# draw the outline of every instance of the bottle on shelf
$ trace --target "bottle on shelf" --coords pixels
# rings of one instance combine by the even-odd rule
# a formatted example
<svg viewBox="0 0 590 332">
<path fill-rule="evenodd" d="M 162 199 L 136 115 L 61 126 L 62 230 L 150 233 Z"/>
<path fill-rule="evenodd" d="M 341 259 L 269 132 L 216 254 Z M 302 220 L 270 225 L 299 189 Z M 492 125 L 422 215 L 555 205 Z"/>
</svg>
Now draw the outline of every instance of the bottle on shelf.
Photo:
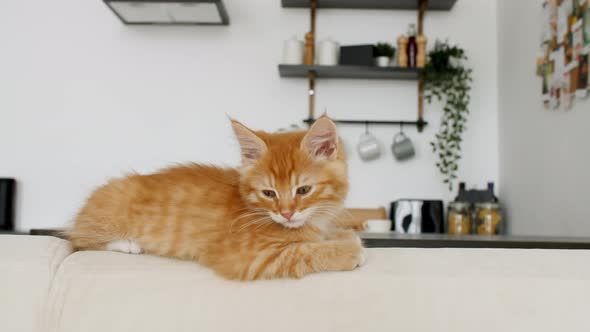
<svg viewBox="0 0 590 332">
<path fill-rule="evenodd" d="M 413 68 L 417 67 L 417 57 L 418 49 L 416 35 L 417 35 L 416 30 L 416 25 L 414 24 L 410 24 L 408 30 L 408 35 L 407 52 L 406 50 L 408 61 L 408 67 Z"/>
<path fill-rule="evenodd" d="M 408 44 L 408 38 L 402 35 L 398 38 L 397 43 L 398 41 L 398 49 L 397 53 L 398 55 L 397 62 L 399 67 L 402 68 L 407 68 L 408 66 L 407 48 Z"/>
<path fill-rule="evenodd" d="M 427 58 L 426 54 L 426 50 L 427 38 L 423 35 L 419 35 L 417 38 L 418 49 L 417 58 L 416 64 L 418 68 L 424 68 L 426 63 L 426 58 Z"/>
</svg>

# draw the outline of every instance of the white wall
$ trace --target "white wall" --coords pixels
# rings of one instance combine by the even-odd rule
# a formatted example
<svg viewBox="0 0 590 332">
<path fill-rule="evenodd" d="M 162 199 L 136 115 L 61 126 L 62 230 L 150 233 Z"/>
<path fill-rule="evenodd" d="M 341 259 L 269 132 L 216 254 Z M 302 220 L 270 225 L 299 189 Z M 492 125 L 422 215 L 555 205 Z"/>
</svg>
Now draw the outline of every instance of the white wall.
<svg viewBox="0 0 590 332">
<path fill-rule="evenodd" d="M 225 0 L 232 21 L 230 27 L 134 27 L 122 25 L 100 0 L 35 1 L 1 1 L 0 6 L 0 113 L 0 175 L 16 177 L 19 181 L 18 229 L 64 226 L 72 217 L 91 189 L 111 177 L 132 169 L 147 172 L 176 162 L 197 161 L 235 165 L 237 161 L 237 148 L 231 135 L 226 113 L 255 128 L 271 130 L 299 121 L 307 115 L 306 80 L 279 78 L 277 70 L 283 40 L 294 34 L 301 36 L 308 28 L 308 11 L 280 8 L 280 0 Z M 467 49 L 475 75 L 471 118 L 464 148 L 461 178 L 471 183 L 481 185 L 498 179 L 496 6 L 494 0 L 459 0 L 452 12 L 429 13 L 426 20 L 426 32 L 430 39 L 450 37 Z M 433 138 L 440 116 L 439 107 L 428 107 L 425 118 L 433 124 L 423 134 L 407 129 L 418 148 L 417 159 L 404 164 L 396 163 L 388 152 L 381 160 L 364 164 L 351 152 L 350 171 L 352 187 L 349 206 L 374 207 L 402 197 L 438 198 L 449 199 L 454 196 L 441 182 L 428 142 Z M 415 82 L 365 81 L 320 81 L 318 85 L 317 109 L 327 106 L 331 115 L 342 118 L 415 119 L 417 106 Z M 318 38 L 331 36 L 345 44 L 394 40 L 416 17 L 416 12 L 324 10 L 318 14 Z M 350 147 L 354 147 L 363 127 L 342 127 L 341 133 Z M 374 132 L 388 147 L 397 128 L 374 128 Z"/>
<path fill-rule="evenodd" d="M 590 122 L 590 101 L 578 101 L 571 112 L 545 111 L 541 101 L 541 81 L 535 74 L 535 61 L 541 35 L 542 19 L 541 0 L 503 0 L 498 3 L 499 53 L 499 107 L 501 196 L 508 205 L 510 232 L 516 234 L 590 236 L 590 219 L 587 210 L 590 203 L 590 178 L 587 173 L 590 168 L 590 132 L 587 127 Z"/>
</svg>

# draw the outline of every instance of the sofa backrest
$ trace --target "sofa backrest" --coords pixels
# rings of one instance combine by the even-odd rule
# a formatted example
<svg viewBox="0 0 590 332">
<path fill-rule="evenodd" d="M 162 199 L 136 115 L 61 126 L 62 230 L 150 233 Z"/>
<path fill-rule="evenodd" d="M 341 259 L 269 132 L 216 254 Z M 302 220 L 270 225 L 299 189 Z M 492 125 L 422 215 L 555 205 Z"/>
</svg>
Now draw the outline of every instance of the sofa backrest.
<svg viewBox="0 0 590 332">
<path fill-rule="evenodd" d="M 65 259 L 56 275 L 51 296 L 53 305 L 49 307 L 49 332 L 124 332 L 131 331 L 154 332 L 168 331 L 181 332 L 207 331 L 222 332 L 280 332 L 437 331 L 467 332 L 526 331 L 590 331 L 587 309 L 590 296 L 590 250 L 446 249 L 384 248 L 370 249 L 367 264 L 356 271 L 313 274 L 299 280 L 279 280 L 248 282 L 227 281 L 217 276 L 210 270 L 195 263 L 145 255 L 134 255 L 112 252 L 78 252 Z"/>
<path fill-rule="evenodd" d="M 212 271 L 193 262 L 151 256 L 92 251 L 71 253 L 67 242 L 56 238 L 0 236 L 0 331 L 21 332 L 116 332 L 205 331 L 226 332 L 243 331 L 268 332 L 272 331 L 295 332 L 335 331 L 344 332 L 369 331 L 451 331 L 455 332 L 530 331 L 590 331 L 587 308 L 590 290 L 590 250 L 425 249 L 400 248 L 370 249 L 367 265 L 352 272 L 314 274 L 299 280 L 280 280 L 249 282 L 231 282 L 216 276 Z"/>
<path fill-rule="evenodd" d="M 31 332 L 44 331 L 44 323 L 48 294 L 56 272 L 61 263 L 72 251 L 67 241 L 53 237 L 37 236 L 0 235 L 0 330 L 15 332 Z"/>
</svg>

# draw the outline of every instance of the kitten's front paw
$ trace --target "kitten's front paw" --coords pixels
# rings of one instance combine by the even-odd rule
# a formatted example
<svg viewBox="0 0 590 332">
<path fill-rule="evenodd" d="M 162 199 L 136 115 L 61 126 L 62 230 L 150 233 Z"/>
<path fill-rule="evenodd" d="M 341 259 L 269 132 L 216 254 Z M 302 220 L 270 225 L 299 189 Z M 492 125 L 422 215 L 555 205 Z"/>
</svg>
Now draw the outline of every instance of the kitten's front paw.
<svg viewBox="0 0 590 332">
<path fill-rule="evenodd" d="M 353 237 L 344 241 L 339 241 L 329 244 L 338 246 L 337 255 L 330 262 L 335 265 L 332 269 L 340 271 L 348 271 L 353 270 L 365 264 L 367 257 L 366 249 L 362 245 L 361 239 L 355 234 Z"/>
<path fill-rule="evenodd" d="M 362 241 L 359 235 L 353 232 L 351 238 L 351 240 L 355 242 L 358 245 L 362 247 Z"/>
<path fill-rule="evenodd" d="M 366 249 L 367 248 L 362 247 L 358 265 L 356 266 L 359 267 L 364 266 L 366 262 L 368 257 L 368 253 Z"/>
<path fill-rule="evenodd" d="M 134 254 L 139 254 L 143 253 L 143 249 L 141 248 L 137 242 L 129 240 L 129 253 Z"/>
<path fill-rule="evenodd" d="M 355 237 L 351 240 L 355 243 L 354 244 L 356 251 L 356 256 L 355 254 L 356 261 L 355 268 L 362 266 L 365 264 L 368 256 L 367 251 L 362 245 L 362 241 L 359 236 L 355 234 Z"/>
<path fill-rule="evenodd" d="M 106 249 L 107 250 L 112 251 L 116 251 L 125 253 L 136 254 L 141 254 L 143 250 L 142 249 L 139 245 L 139 244 L 134 241 L 130 240 L 116 240 L 107 244 Z"/>
</svg>

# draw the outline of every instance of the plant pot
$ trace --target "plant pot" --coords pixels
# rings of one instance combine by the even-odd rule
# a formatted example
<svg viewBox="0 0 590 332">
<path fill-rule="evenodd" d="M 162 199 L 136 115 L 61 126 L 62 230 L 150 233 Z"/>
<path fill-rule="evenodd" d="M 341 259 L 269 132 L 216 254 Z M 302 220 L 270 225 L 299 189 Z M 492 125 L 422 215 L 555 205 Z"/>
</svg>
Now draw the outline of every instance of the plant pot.
<svg viewBox="0 0 590 332">
<path fill-rule="evenodd" d="M 386 56 L 380 56 L 375 58 L 376 65 L 379 67 L 388 67 L 390 66 L 391 58 Z"/>
</svg>

